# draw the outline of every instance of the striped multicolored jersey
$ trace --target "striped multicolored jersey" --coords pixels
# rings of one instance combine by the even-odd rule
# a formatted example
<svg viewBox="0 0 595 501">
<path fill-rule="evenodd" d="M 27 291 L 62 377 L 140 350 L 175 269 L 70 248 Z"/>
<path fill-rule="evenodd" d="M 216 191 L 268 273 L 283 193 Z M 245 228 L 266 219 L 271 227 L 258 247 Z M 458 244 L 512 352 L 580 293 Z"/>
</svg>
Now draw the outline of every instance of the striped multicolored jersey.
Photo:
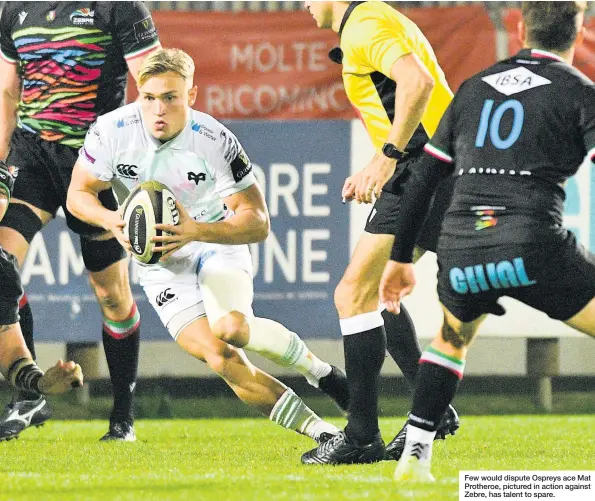
<svg viewBox="0 0 595 501">
<path fill-rule="evenodd" d="M 0 20 L 0 55 L 6 62 L 17 65 L 22 81 L 21 99 L 18 108 L 18 125 L 24 129 L 40 135 L 42 139 L 77 148 L 81 146 L 88 129 L 98 116 L 113 110 L 124 104 L 127 78 L 127 60 L 140 56 L 159 45 L 158 36 L 149 12 L 142 2 L 7 2 L 4 7 Z"/>
<path fill-rule="evenodd" d="M 408 54 L 415 54 L 425 66 L 435 80 L 435 85 L 421 123 L 408 144 L 406 150 L 420 152 L 428 138 L 433 135 L 443 114 L 447 108 L 453 96 L 431 46 L 419 28 L 405 16 L 384 2 L 379 1 L 351 2 L 343 18 L 339 31 L 342 56 L 342 77 L 347 96 L 365 125 L 376 151 L 380 151 L 387 138 L 395 116 L 395 103 L 396 83 L 391 77 L 391 67 L 401 57 Z"/>
</svg>

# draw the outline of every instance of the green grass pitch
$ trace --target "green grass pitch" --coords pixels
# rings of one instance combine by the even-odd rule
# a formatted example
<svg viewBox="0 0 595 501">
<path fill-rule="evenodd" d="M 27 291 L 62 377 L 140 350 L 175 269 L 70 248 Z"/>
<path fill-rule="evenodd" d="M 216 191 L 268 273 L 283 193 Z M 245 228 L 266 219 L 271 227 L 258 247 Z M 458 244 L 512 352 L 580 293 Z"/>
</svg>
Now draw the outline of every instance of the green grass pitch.
<svg viewBox="0 0 595 501">
<path fill-rule="evenodd" d="M 177 500 L 244 501 L 405 500 L 458 500 L 458 470 L 595 470 L 595 416 L 573 416 L 505 416 L 463 417 L 460 433 L 434 446 L 433 472 L 437 479 L 436 485 L 399 487 L 391 481 L 395 463 L 333 467 L 300 465 L 300 454 L 315 445 L 309 439 L 283 429 L 264 419 L 148 420 L 141 420 L 136 423 L 137 443 L 99 443 L 98 439 L 105 431 L 106 421 L 52 421 L 42 428 L 24 431 L 19 440 L 0 443 L 0 501 Z M 385 439 L 390 439 L 401 426 L 403 418 L 382 419 L 381 425 Z M 333 421 L 343 426 L 343 419 Z"/>
</svg>

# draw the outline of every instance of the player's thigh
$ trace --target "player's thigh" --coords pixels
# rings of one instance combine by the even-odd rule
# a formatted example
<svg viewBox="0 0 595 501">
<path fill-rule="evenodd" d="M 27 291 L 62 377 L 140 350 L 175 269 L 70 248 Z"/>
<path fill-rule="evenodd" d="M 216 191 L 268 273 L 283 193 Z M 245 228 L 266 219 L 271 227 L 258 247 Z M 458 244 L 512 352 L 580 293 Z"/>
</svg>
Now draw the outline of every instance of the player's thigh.
<svg viewBox="0 0 595 501">
<path fill-rule="evenodd" d="M 483 314 L 472 320 L 465 322 L 460 319 L 441 303 L 443 311 L 444 319 L 442 327 L 440 332 L 434 341 L 433 346 L 448 355 L 459 356 L 464 355 L 467 349 L 473 341 L 481 324 L 485 319 L 487 315 Z"/>
<path fill-rule="evenodd" d="M 209 322 L 213 328 L 223 319 L 231 314 L 241 322 L 243 318 L 253 318 L 252 304 L 254 296 L 252 266 L 251 257 L 247 246 L 232 246 L 212 244 L 204 244 L 198 267 L 198 282 L 204 302 L 204 306 Z"/>
<path fill-rule="evenodd" d="M 191 323 L 200 318 L 206 317 L 200 289 L 198 285 L 195 270 L 195 261 L 190 259 L 177 266 L 171 264 L 167 267 L 154 266 L 138 268 L 139 281 L 151 305 L 174 340 L 176 340 L 184 328 Z"/>
<path fill-rule="evenodd" d="M 358 241 L 342 279 L 343 284 L 355 287 L 367 289 L 377 290 L 383 270 L 389 258 L 394 240 L 394 236 L 389 234 L 375 234 L 363 232 Z"/>
<path fill-rule="evenodd" d="M 581 311 L 569 319 L 565 321 L 565 323 L 581 332 L 589 335 L 595 338 L 595 296 L 589 302 Z"/>
<path fill-rule="evenodd" d="M 503 294 L 503 290 L 498 283 L 496 288 L 486 269 L 486 263 L 490 263 L 493 259 L 490 249 L 476 248 L 463 251 L 453 250 L 447 246 L 438 250 L 438 267 L 437 286 L 438 296 L 445 313 L 445 318 L 455 334 L 451 335 L 447 341 L 453 341 L 453 345 L 465 345 L 472 340 L 474 323 L 488 314 L 503 315 L 505 310 L 497 301 Z M 457 335 L 464 331 L 464 337 Z"/>
<path fill-rule="evenodd" d="M 595 326 L 587 324 L 593 318 L 593 309 L 589 306 L 595 296 L 595 256 L 578 243 L 575 236 L 571 231 L 553 233 L 546 238 L 542 238 L 539 245 L 527 246 L 519 251 L 525 270 L 523 274 L 533 285 L 529 287 L 518 287 L 510 295 L 528 305 L 545 313 L 551 318 L 564 321 L 584 332 L 591 333 L 595 330 Z"/>
<path fill-rule="evenodd" d="M 203 315 L 202 317 L 196 318 L 182 328 L 176 339 L 177 344 L 194 357 L 204 362 L 212 355 L 220 353 L 225 349 L 225 344 L 214 336 L 211 331 L 207 318 Z"/>
<path fill-rule="evenodd" d="M 51 160 L 47 154 L 45 142 L 35 134 L 17 128 L 11 137 L 10 150 L 7 163 L 16 168 L 16 180 L 12 196 L 14 200 L 25 202 L 32 208 L 38 209 L 40 218 L 48 213 L 53 217 L 60 205 L 60 197 L 54 181 L 51 165 Z"/>
<path fill-rule="evenodd" d="M 116 279 L 125 279 L 127 284 L 128 278 L 128 261 L 127 254 L 118 241 L 111 232 L 107 232 L 103 231 L 94 235 L 80 237 L 81 252 L 85 266 L 92 276 L 100 277 L 104 275 L 110 278 L 113 272 L 116 276 Z M 114 285 L 119 286 L 123 283 L 122 280 L 118 280 Z"/>
</svg>

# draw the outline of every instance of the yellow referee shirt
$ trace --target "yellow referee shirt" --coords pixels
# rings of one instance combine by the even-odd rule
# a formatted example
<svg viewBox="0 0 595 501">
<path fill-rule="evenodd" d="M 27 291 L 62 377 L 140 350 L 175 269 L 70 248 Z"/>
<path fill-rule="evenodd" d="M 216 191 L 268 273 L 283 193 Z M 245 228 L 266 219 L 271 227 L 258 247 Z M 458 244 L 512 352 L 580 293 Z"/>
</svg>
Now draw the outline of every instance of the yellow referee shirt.
<svg viewBox="0 0 595 501">
<path fill-rule="evenodd" d="M 421 123 L 407 146 L 406 151 L 419 151 L 435 131 L 443 114 L 451 101 L 453 95 L 450 89 L 430 44 L 419 28 L 405 16 L 384 2 L 378 1 L 352 2 L 345 14 L 339 31 L 342 54 L 342 76 L 346 94 L 364 123 L 376 150 L 380 151 L 388 136 L 395 114 L 394 108 L 396 84 L 390 77 L 391 67 L 401 56 L 412 53 L 416 54 L 434 78 L 435 85 Z"/>
</svg>

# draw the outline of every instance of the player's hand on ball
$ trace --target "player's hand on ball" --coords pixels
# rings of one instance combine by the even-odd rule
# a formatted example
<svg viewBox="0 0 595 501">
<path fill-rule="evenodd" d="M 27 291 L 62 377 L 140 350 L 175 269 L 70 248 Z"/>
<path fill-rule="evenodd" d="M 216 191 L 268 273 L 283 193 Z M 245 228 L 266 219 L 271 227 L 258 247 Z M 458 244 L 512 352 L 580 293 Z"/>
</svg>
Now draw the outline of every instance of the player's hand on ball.
<svg viewBox="0 0 595 501">
<path fill-rule="evenodd" d="M 179 221 L 177 225 L 159 224 L 154 225 L 156 230 L 161 230 L 164 234 L 152 238 L 151 241 L 155 243 L 153 250 L 155 252 L 164 252 L 159 261 L 164 261 L 170 257 L 175 252 L 188 243 L 196 240 L 196 223 L 189 215 L 186 210 L 180 202 L 176 200 L 176 206 L 179 212 Z"/>
<path fill-rule="evenodd" d="M 395 314 L 400 313 L 400 304 L 402 298 L 411 293 L 415 285 L 415 277 L 413 263 L 400 263 L 395 261 L 389 260 L 385 267 L 380 283 L 379 290 L 380 301 L 384 304 L 387 310 Z"/>
<path fill-rule="evenodd" d="M 122 247 L 128 252 L 132 251 L 129 238 L 127 234 L 125 234 L 124 229 L 126 224 L 122 217 L 120 209 L 119 211 L 113 211 L 113 216 L 111 216 L 109 221 L 107 221 L 107 229 L 112 232 Z"/>
<path fill-rule="evenodd" d="M 49 368 L 41 378 L 38 383 L 39 390 L 44 394 L 58 394 L 69 390 L 69 389 L 83 386 L 83 374 L 80 366 L 72 361 L 64 362 L 60 359 L 55 366 Z"/>
</svg>

